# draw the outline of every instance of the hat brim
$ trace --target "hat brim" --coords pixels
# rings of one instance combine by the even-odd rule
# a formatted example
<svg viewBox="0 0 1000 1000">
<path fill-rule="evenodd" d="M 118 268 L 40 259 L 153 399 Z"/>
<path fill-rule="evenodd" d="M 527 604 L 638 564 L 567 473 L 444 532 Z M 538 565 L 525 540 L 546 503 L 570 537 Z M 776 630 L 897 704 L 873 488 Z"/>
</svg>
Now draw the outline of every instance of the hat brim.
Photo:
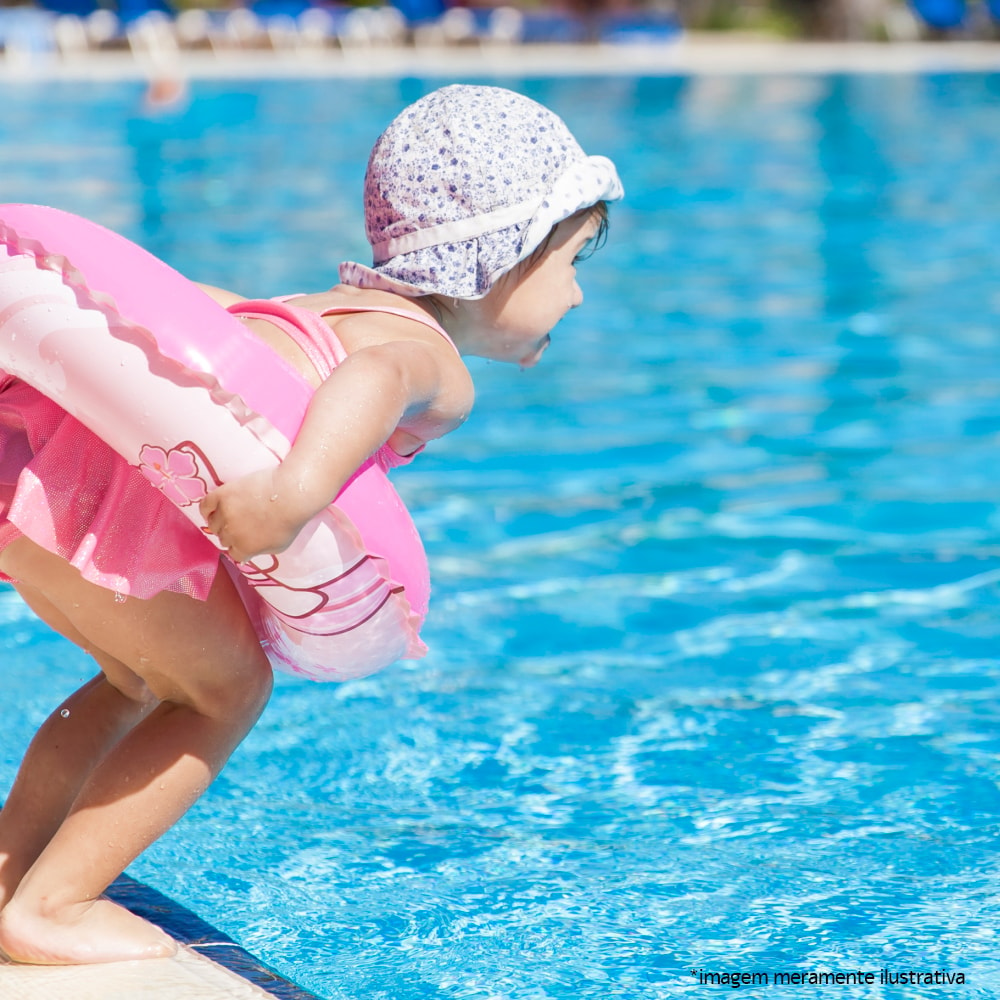
<svg viewBox="0 0 1000 1000">
<path fill-rule="evenodd" d="M 485 296 L 496 281 L 537 249 L 556 225 L 580 211 L 602 202 L 613 202 L 623 198 L 624 190 L 613 163 L 604 156 L 591 156 L 571 163 L 540 202 L 532 216 L 513 226 L 507 226 L 464 241 L 438 244 L 393 257 L 377 265 L 369 266 L 351 261 L 340 264 L 340 281 L 356 287 L 384 290 L 412 298 L 433 294 L 474 301 Z M 450 258 L 446 269 L 441 267 L 444 252 Z M 440 271 L 446 271 L 452 276 L 442 280 Z M 519 230 L 524 236 L 518 245 Z"/>
</svg>

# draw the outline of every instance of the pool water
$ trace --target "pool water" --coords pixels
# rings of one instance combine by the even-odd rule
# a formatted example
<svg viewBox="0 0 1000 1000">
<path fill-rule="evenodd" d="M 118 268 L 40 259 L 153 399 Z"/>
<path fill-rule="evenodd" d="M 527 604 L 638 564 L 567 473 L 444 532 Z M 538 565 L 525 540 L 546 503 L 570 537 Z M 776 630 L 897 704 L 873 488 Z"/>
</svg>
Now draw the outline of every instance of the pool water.
<svg viewBox="0 0 1000 1000">
<path fill-rule="evenodd" d="M 1000 989 L 997 829 L 1000 818 L 1000 306 L 995 249 L 1000 245 L 1000 76 L 975 75 L 502 80 L 562 112 L 585 146 L 618 161 L 629 198 L 613 211 L 610 243 L 580 269 L 587 303 L 561 325 L 543 364 L 530 372 L 476 363 L 480 402 L 470 422 L 395 477 L 425 537 L 435 584 L 426 658 L 338 688 L 280 679 L 268 712 L 201 803 L 129 870 L 232 935 L 291 978 L 330 1000 L 653 1000 L 731 990 L 740 973 L 767 975 L 767 985 L 738 985 L 742 996 L 994 997 Z M 368 147 L 392 114 L 440 81 L 195 83 L 188 108 L 144 117 L 137 85 L 5 84 L 0 95 L 1 200 L 47 201 L 116 227 L 198 279 L 256 295 L 325 287 L 340 260 L 365 254 L 358 194 Z M 8 589 L 0 591 L 5 688 L 0 795 L 35 725 L 89 670 L 83 657 L 36 626 Z M 874 985 L 818 987 L 803 976 L 871 972 Z"/>
</svg>

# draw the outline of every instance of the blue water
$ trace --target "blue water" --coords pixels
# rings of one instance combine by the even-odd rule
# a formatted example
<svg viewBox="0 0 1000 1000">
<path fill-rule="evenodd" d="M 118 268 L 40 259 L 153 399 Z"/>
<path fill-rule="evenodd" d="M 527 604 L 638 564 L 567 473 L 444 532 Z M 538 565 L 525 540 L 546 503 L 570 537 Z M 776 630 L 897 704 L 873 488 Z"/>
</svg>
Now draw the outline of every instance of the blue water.
<svg viewBox="0 0 1000 1000">
<path fill-rule="evenodd" d="M 480 401 L 472 420 L 396 477 L 426 539 L 435 585 L 426 659 L 338 688 L 281 680 L 266 715 L 207 796 L 130 871 L 201 914 L 303 985 L 332 1000 L 648 1000 L 725 992 L 697 974 L 872 971 L 874 986 L 741 986 L 741 996 L 995 997 L 1000 990 L 997 828 L 1000 817 L 1000 293 L 996 277 L 1000 231 L 1000 76 L 974 75 L 504 81 L 560 110 L 588 148 L 618 160 L 629 200 L 614 209 L 610 242 L 580 272 L 588 303 L 563 323 L 543 364 L 531 372 L 476 364 Z M 255 295 L 325 287 L 339 260 L 364 253 L 359 190 L 368 146 L 390 116 L 433 84 L 407 80 L 196 84 L 189 109 L 157 120 L 142 117 L 137 85 L 6 85 L 0 89 L 0 200 L 48 201 L 116 227 L 199 279 Z M 89 670 L 83 657 L 36 626 L 10 591 L 0 591 L 5 703 L 0 751 L 0 795 L 34 726 Z M 881 971 L 961 974 L 966 985 L 879 985 Z"/>
</svg>

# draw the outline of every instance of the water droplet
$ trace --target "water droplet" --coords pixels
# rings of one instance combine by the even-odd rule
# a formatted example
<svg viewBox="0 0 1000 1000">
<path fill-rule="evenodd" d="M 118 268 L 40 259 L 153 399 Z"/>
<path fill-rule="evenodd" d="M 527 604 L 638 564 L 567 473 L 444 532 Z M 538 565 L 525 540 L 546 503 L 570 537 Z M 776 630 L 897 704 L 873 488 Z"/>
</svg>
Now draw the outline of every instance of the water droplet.
<svg viewBox="0 0 1000 1000">
<path fill-rule="evenodd" d="M 70 709 L 63 708 L 60 712 L 61 718 L 68 718 L 70 715 Z"/>
<path fill-rule="evenodd" d="M 120 593 L 121 592 L 116 592 L 114 596 L 114 602 L 120 604 L 126 602 L 126 596 Z"/>
<path fill-rule="evenodd" d="M 270 496 L 269 501 L 274 502 L 278 500 L 278 494 L 276 493 Z"/>
</svg>

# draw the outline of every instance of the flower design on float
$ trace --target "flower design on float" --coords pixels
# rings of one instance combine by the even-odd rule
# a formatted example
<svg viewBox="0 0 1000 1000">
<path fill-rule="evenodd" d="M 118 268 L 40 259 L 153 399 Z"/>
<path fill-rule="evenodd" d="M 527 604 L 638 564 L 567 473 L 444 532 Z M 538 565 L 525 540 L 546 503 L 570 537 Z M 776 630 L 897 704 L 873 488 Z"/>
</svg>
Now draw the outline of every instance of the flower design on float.
<svg viewBox="0 0 1000 1000">
<path fill-rule="evenodd" d="M 180 506 L 187 506 L 204 498 L 208 491 L 206 484 L 198 475 L 198 467 L 194 457 L 190 452 L 181 448 L 172 448 L 166 451 L 160 447 L 144 445 L 139 454 L 140 463 L 139 468 L 143 475 L 171 501 Z"/>
</svg>

